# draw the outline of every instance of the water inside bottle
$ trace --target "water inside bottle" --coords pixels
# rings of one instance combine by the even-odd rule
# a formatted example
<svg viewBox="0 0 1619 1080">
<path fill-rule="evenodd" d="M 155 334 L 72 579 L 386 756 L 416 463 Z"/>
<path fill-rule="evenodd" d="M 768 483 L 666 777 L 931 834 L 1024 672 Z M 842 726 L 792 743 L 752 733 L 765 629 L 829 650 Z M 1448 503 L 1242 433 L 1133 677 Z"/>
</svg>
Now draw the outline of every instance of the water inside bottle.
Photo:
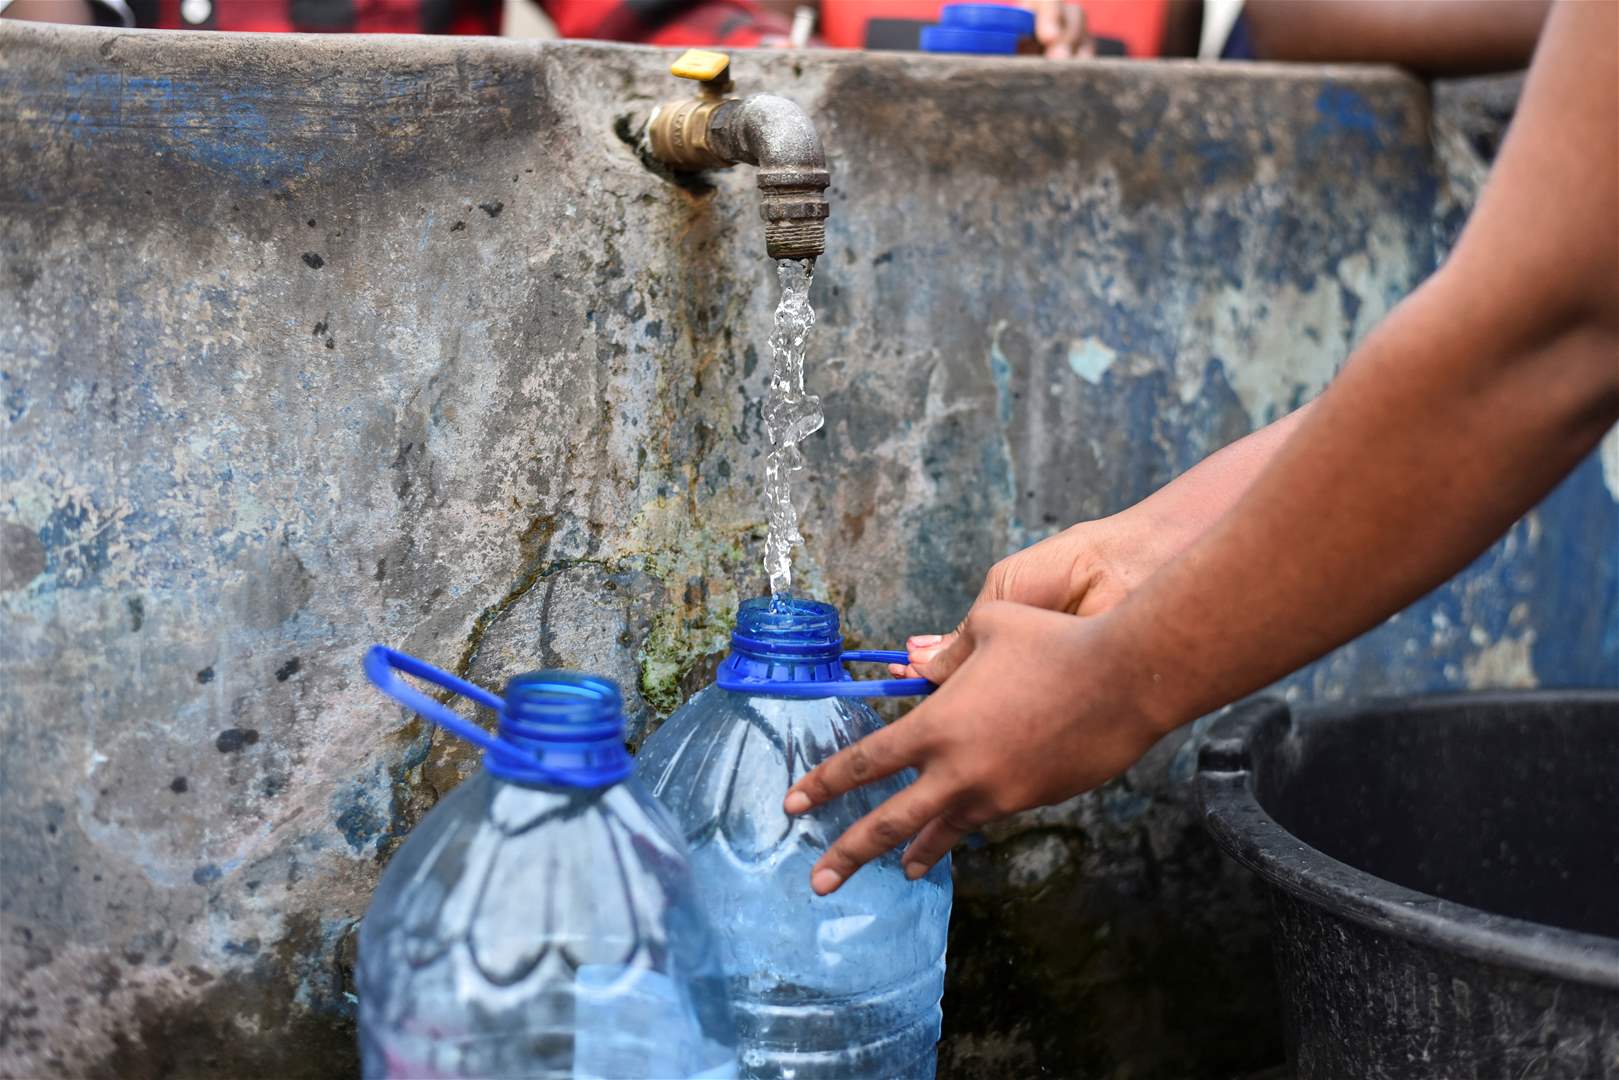
<svg viewBox="0 0 1619 1080">
<path fill-rule="evenodd" d="M 647 739 L 637 760 L 637 772 L 672 813 L 690 847 L 692 868 L 714 920 L 737 1019 L 742 1075 L 749 1080 L 838 1080 L 859 1076 L 926 1080 L 933 1076 L 952 890 L 948 859 L 914 883 L 905 877 L 897 849 L 882 854 L 830 896 L 814 896 L 809 889 L 810 869 L 831 843 L 854 823 L 915 779 L 908 770 L 884 777 L 794 819 L 782 810 L 782 795 L 797 779 L 839 750 L 881 729 L 873 710 L 852 697 L 784 697 L 768 691 L 732 691 L 715 684 L 699 692 Z M 842 639 L 840 620 L 832 606 L 800 598 L 756 599 L 740 605 L 732 655 L 767 667 L 777 679 L 836 666 Z"/>
</svg>

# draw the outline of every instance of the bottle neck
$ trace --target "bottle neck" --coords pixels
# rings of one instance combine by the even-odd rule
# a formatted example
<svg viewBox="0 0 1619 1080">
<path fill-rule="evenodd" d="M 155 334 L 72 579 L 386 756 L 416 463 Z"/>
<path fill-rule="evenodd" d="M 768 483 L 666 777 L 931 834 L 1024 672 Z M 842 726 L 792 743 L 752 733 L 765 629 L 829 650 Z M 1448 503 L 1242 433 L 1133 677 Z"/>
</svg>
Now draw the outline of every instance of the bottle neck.
<svg viewBox="0 0 1619 1080">
<path fill-rule="evenodd" d="M 601 788 L 624 780 L 634 768 L 623 740 L 622 702 L 615 686 L 605 679 L 568 672 L 544 671 L 516 677 L 507 686 L 498 731 L 500 741 L 522 754 L 487 754 L 486 767 L 494 776 L 516 783 L 572 788 Z"/>
<path fill-rule="evenodd" d="M 738 612 L 737 625 L 731 636 L 731 652 L 721 667 L 742 678 L 780 682 L 843 682 L 849 678 L 840 661 L 843 643 L 836 609 L 824 603 L 790 597 L 760 598 L 744 601 Z"/>
</svg>

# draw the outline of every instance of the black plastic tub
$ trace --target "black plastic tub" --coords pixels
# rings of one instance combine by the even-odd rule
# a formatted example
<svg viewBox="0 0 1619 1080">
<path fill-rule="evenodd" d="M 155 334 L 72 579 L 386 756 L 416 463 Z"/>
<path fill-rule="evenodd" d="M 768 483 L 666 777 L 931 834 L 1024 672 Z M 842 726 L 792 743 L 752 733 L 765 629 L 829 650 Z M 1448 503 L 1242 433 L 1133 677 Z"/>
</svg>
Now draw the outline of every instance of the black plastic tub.
<svg viewBox="0 0 1619 1080">
<path fill-rule="evenodd" d="M 1460 695 L 1292 711 L 1274 698 L 1245 703 L 1217 721 L 1200 755 L 1197 785 L 1207 825 L 1222 848 L 1273 886 L 1273 943 L 1281 986 L 1289 1060 L 1299 1080 L 1619 1078 L 1619 691 Z"/>
</svg>

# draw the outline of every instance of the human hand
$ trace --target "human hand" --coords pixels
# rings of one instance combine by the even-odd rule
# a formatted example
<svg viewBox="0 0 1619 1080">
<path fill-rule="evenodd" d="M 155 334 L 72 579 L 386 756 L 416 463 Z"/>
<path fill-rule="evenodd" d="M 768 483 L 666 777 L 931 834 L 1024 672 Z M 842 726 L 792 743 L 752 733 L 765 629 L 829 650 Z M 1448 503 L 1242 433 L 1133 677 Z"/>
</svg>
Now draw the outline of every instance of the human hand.
<svg viewBox="0 0 1619 1080">
<path fill-rule="evenodd" d="M 1107 518 L 1080 523 L 1001 560 L 990 569 L 969 613 L 988 603 L 1006 601 L 1074 615 L 1097 615 L 1113 608 L 1175 552 L 1171 546 L 1160 542 L 1167 533 L 1137 507 Z M 890 664 L 890 673 L 902 677 L 916 677 L 922 673 L 919 667 L 946 650 L 956 638 L 959 630 L 944 635 L 927 634 L 910 637 L 907 642 L 911 665 Z"/>
<path fill-rule="evenodd" d="M 1068 0 L 1022 0 L 1022 6 L 1033 11 L 1036 17 L 1035 37 L 1044 55 L 1052 59 L 1090 58 L 1095 56 L 1095 45 L 1088 32 L 1084 9 Z"/>
<path fill-rule="evenodd" d="M 1092 788 L 1128 768 L 1174 723 L 1175 712 L 1163 702 L 1158 679 L 1107 633 L 1108 616 L 1083 618 L 1001 600 L 977 605 L 950 644 L 918 668 L 942 686 L 909 714 L 828 759 L 793 785 L 783 804 L 788 815 L 802 814 L 857 787 L 911 767 L 919 779 L 860 819 L 829 847 L 811 871 L 811 888 L 822 896 L 839 888 L 860 866 L 912 837 L 903 859 L 907 878 L 919 879 L 967 833 L 993 820 L 1027 808 L 1055 803 Z"/>
</svg>

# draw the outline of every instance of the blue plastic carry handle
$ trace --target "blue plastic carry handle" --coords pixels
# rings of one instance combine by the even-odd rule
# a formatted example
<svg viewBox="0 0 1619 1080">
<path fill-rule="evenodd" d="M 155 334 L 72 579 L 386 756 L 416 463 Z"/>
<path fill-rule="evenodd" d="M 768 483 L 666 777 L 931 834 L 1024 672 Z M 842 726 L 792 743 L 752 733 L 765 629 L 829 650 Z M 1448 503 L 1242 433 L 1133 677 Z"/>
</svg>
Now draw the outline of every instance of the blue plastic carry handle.
<svg viewBox="0 0 1619 1080">
<path fill-rule="evenodd" d="M 385 694 L 439 726 L 513 766 L 533 767 L 533 756 L 504 742 L 458 715 L 451 709 L 405 683 L 395 672 L 403 672 L 463 696 L 500 714 L 504 712 L 504 702 L 494 694 L 414 657 L 378 644 L 368 649 L 364 661 L 364 669 L 369 679 Z"/>
<path fill-rule="evenodd" d="M 734 652 L 719 666 L 715 684 L 726 691 L 801 698 L 846 697 L 852 698 L 879 697 L 926 696 L 938 687 L 925 678 L 911 678 L 855 681 L 844 672 L 842 679 L 796 680 L 771 679 L 768 674 L 777 665 L 750 659 Z M 908 653 L 895 650 L 849 650 L 839 654 L 839 662 L 908 663 Z"/>
<path fill-rule="evenodd" d="M 537 671 L 511 679 L 504 699 L 419 659 L 378 644 L 365 655 L 364 668 L 369 679 L 387 695 L 441 727 L 485 751 L 484 765 L 491 774 L 512 782 L 592 790 L 618 783 L 634 770 L 623 742 L 622 700 L 617 685 L 600 677 L 565 671 Z M 400 672 L 425 680 L 494 711 L 499 718 L 498 735 L 493 735 L 398 678 Z"/>
</svg>

